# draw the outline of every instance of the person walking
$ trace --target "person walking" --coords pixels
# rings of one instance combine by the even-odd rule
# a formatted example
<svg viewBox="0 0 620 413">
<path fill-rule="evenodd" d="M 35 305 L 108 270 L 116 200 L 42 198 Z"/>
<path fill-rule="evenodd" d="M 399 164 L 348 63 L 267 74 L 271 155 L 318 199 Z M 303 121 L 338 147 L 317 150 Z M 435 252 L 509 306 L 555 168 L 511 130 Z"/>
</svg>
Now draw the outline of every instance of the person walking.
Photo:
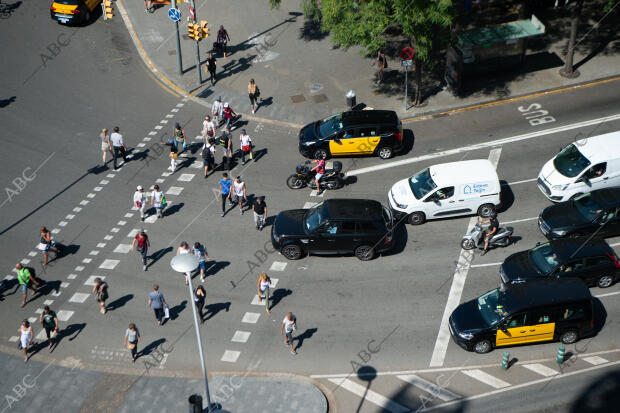
<svg viewBox="0 0 620 413">
<path fill-rule="evenodd" d="M 231 180 L 229 178 L 227 173 L 223 173 L 223 177 L 219 182 L 219 191 L 221 198 L 221 206 L 222 210 L 221 217 L 224 217 L 226 210 L 225 206 L 226 204 L 226 199 L 230 200 L 229 201 L 231 206 L 233 206 L 233 203 L 231 199 L 231 192 L 230 192 L 232 184 Z"/>
<path fill-rule="evenodd" d="M 141 217 L 141 221 L 145 220 L 146 195 L 142 186 L 138 185 L 135 192 L 134 191 L 133 200 L 133 206 L 139 210 L 140 212 Z"/>
<path fill-rule="evenodd" d="M 258 108 L 259 102 L 258 100 L 260 96 L 260 90 L 256 84 L 254 79 L 253 78 L 249 80 L 248 89 L 249 98 L 251 105 L 252 109 L 252 113 L 253 115 Z"/>
<path fill-rule="evenodd" d="M 237 116 L 236 112 L 231 108 L 228 102 L 225 102 L 222 109 L 222 114 L 225 121 L 225 127 L 228 128 L 230 127 L 233 121 L 233 117 Z"/>
<path fill-rule="evenodd" d="M 297 354 L 293 346 L 293 333 L 296 329 L 296 317 L 291 313 L 293 312 L 288 312 L 283 320 L 281 327 L 281 337 L 286 331 L 285 342 L 289 347 L 292 354 Z"/>
<path fill-rule="evenodd" d="M 226 170 L 230 170 L 232 162 L 231 163 L 232 157 L 232 135 L 230 127 L 226 127 L 225 131 L 222 133 L 218 139 L 218 143 L 222 148 L 223 153 L 222 164 L 222 169 Z"/>
<path fill-rule="evenodd" d="M 172 173 L 176 172 L 178 155 L 179 155 L 177 146 L 176 141 L 171 142 L 173 143 L 168 144 L 170 147 L 170 152 L 169 156 L 171 161 L 171 165 L 168 169 Z"/>
<path fill-rule="evenodd" d="M 217 33 L 217 41 L 218 47 L 223 54 L 224 58 L 228 57 L 227 56 L 227 42 L 231 40 L 227 32 L 223 25 L 221 25 Z"/>
<path fill-rule="evenodd" d="M 118 170 L 117 159 L 120 152 L 123 158 L 123 163 L 119 166 L 123 166 L 127 161 L 126 152 L 126 148 L 123 140 L 123 136 L 119 132 L 119 127 L 117 126 L 113 128 L 113 132 L 110 137 L 110 139 L 113 149 L 113 154 L 114 170 Z"/>
<path fill-rule="evenodd" d="M 378 52 L 377 56 L 373 64 L 377 66 L 376 78 L 377 76 L 376 84 L 379 84 L 383 82 L 383 73 L 385 68 L 387 68 L 387 59 L 382 49 L 379 49 Z"/>
<path fill-rule="evenodd" d="M 179 123 L 180 122 L 175 122 L 175 125 L 173 131 L 173 135 L 175 140 L 176 145 L 177 153 L 180 153 L 186 150 L 187 146 L 186 137 L 184 130 Z"/>
<path fill-rule="evenodd" d="M 153 309 L 156 318 L 158 322 L 158 325 L 162 325 L 162 321 L 164 317 L 164 308 L 168 306 L 163 295 L 159 290 L 159 285 L 154 283 L 153 290 L 149 295 L 148 304 L 149 308 Z"/>
<path fill-rule="evenodd" d="M 202 150 L 201 155 L 203 159 L 204 173 L 204 178 L 206 179 L 208 175 L 209 171 L 214 171 L 215 167 L 215 139 L 211 137 L 203 146 Z"/>
<path fill-rule="evenodd" d="M 132 358 L 134 364 L 137 358 L 138 345 L 142 340 L 139 331 L 134 323 L 130 323 L 125 333 L 124 340 L 124 344 L 130 351 Z"/>
<path fill-rule="evenodd" d="M 49 342 L 49 349 L 51 349 L 53 345 L 53 335 L 57 335 L 59 329 L 58 322 L 58 318 L 55 312 L 51 310 L 49 306 L 45 304 L 43 311 L 40 315 L 39 321 L 40 321 L 45 331 L 47 338 Z"/>
<path fill-rule="evenodd" d="M 211 111 L 214 123 L 216 128 L 221 124 L 223 107 L 222 102 L 222 97 L 218 96 L 216 100 L 213 102 Z"/>
<path fill-rule="evenodd" d="M 247 201 L 247 194 L 245 182 L 243 182 L 241 177 L 238 175 L 233 183 L 233 188 L 234 200 L 239 207 L 240 214 L 243 215 L 243 203 Z"/>
<path fill-rule="evenodd" d="M 19 330 L 20 335 L 19 340 L 20 347 L 23 351 L 24 355 L 24 362 L 27 362 L 29 358 L 28 353 L 28 349 L 32 342 L 34 336 L 32 328 L 28 320 L 23 320 Z"/>
<path fill-rule="evenodd" d="M 154 185 L 153 190 L 151 197 L 151 205 L 155 207 L 157 215 L 157 218 L 163 218 L 163 212 L 162 212 L 166 205 L 165 195 L 160 189 L 158 185 Z"/>
<path fill-rule="evenodd" d="M 101 142 L 101 146 L 103 162 L 103 166 L 105 166 L 107 162 L 107 153 L 110 153 L 113 158 L 114 155 L 112 149 L 112 147 L 110 141 L 110 136 L 107 128 L 103 128 L 101 133 L 100 136 Z"/>
<path fill-rule="evenodd" d="M 92 292 L 96 294 L 96 299 L 99 304 L 101 313 L 106 315 L 107 310 L 104 302 L 108 299 L 108 284 L 99 277 L 94 279 L 94 284 Z"/>
<path fill-rule="evenodd" d="M 206 296 L 206 292 L 203 286 L 202 285 L 198 285 L 196 289 L 194 291 L 194 302 L 197 308 L 201 323 L 204 323 L 204 319 L 203 310 L 205 303 Z"/>
<path fill-rule="evenodd" d="M 59 254 L 59 250 L 55 242 L 51 236 L 51 232 L 43 225 L 40 230 L 40 243 L 37 248 L 43 251 L 44 261 L 42 265 L 44 267 L 47 265 L 49 256 L 48 257 L 48 252 L 51 251 L 55 253 L 55 260 Z"/>
<path fill-rule="evenodd" d="M 242 165 L 245 165 L 246 161 L 246 155 L 249 155 L 250 160 L 253 159 L 252 144 L 252 139 L 247 134 L 245 129 L 241 129 L 240 138 L 240 143 L 242 154 Z"/>
<path fill-rule="evenodd" d="M 205 282 L 206 266 L 206 260 L 211 260 L 208 254 L 204 245 L 199 242 L 195 242 L 192 251 L 199 260 L 200 276 L 201 282 Z"/>
<path fill-rule="evenodd" d="M 190 254 L 191 250 L 188 245 L 187 242 L 183 241 L 178 248 L 177 251 L 176 255 Z M 188 285 L 190 280 L 191 274 L 190 272 L 187 272 L 183 275 L 185 275 L 185 284 Z"/>
<path fill-rule="evenodd" d="M 259 196 L 254 202 L 252 206 L 252 210 L 253 212 L 255 225 L 257 230 L 262 230 L 265 224 L 267 213 L 267 206 L 264 200 L 264 196 Z"/>
<path fill-rule="evenodd" d="M 27 293 L 28 288 L 32 289 L 31 296 L 35 295 L 37 291 L 33 286 L 35 283 L 39 288 L 40 284 L 36 279 L 29 269 L 25 267 L 20 263 L 16 263 L 15 267 L 17 271 L 17 275 L 18 281 L 21 287 L 23 300 L 20 306 L 22 308 L 26 305 Z"/>
<path fill-rule="evenodd" d="M 263 297 L 266 301 L 266 312 L 270 314 L 270 306 L 269 302 L 270 292 L 271 280 L 264 271 L 262 272 L 258 279 L 257 285 L 258 301 L 262 303 Z"/>
<path fill-rule="evenodd" d="M 147 271 L 147 263 L 148 247 L 150 246 L 150 242 L 148 236 L 143 228 L 139 233 L 137 233 L 132 241 L 131 248 L 132 253 L 137 242 L 137 251 L 141 254 L 142 258 L 143 267 L 143 271 Z"/>
<path fill-rule="evenodd" d="M 205 119 L 203 122 L 202 136 L 203 138 L 205 143 L 207 143 L 209 138 L 214 138 L 216 133 L 215 129 L 216 127 L 214 123 L 209 115 L 207 115 L 206 117 L 205 115 Z"/>
<path fill-rule="evenodd" d="M 209 73 L 211 85 L 214 85 L 216 81 L 216 71 L 217 61 L 215 57 L 214 57 L 212 53 L 209 53 L 206 62 L 205 71 Z"/>
</svg>

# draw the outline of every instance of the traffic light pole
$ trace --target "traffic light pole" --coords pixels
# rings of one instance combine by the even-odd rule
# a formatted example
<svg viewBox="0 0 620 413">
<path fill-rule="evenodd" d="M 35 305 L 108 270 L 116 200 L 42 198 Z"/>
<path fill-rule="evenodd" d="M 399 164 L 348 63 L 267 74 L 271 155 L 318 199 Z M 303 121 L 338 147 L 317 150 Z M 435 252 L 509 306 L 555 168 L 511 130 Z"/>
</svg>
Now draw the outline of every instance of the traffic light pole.
<svg viewBox="0 0 620 413">
<path fill-rule="evenodd" d="M 176 42 L 176 48 L 178 60 L 178 70 L 179 76 L 183 74 L 182 64 L 181 45 L 180 41 L 179 24 L 178 19 L 176 22 L 175 20 Z M 171 0 L 171 7 L 175 9 L 177 8 L 176 4 L 176 0 Z"/>
<path fill-rule="evenodd" d="M 197 72 L 198 86 L 202 86 L 202 80 L 200 62 L 200 58 L 199 41 L 197 40 L 195 41 L 196 49 L 196 66 Z M 193 23 L 197 23 L 197 17 L 196 12 L 195 1 L 191 0 L 191 6 L 194 11 L 194 19 Z"/>
</svg>

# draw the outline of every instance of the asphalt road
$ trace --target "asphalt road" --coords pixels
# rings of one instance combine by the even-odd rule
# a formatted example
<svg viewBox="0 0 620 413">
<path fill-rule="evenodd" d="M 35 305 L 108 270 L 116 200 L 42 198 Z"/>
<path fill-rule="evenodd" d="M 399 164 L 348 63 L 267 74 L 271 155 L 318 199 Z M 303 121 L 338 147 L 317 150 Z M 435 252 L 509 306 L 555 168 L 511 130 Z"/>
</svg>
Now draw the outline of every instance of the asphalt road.
<svg viewBox="0 0 620 413">
<path fill-rule="evenodd" d="M 172 342 L 175 348 L 160 367 L 164 375 L 199 372 L 187 293 L 181 275 L 173 273 L 168 264 L 181 240 L 205 242 L 214 261 L 205 284 L 212 317 L 201 327 L 210 371 L 243 371 L 258 364 L 258 371 L 320 375 L 352 373 L 355 366 L 368 365 L 379 372 L 427 368 L 434 359 L 441 366 L 479 365 L 499 362 L 500 351 L 481 356 L 465 352 L 452 343 L 438 350 L 437 338 L 460 251 L 460 241 L 471 217 L 444 220 L 400 228 L 396 250 L 367 263 L 352 257 L 308 257 L 292 262 L 270 249 L 268 229 L 260 233 L 253 228 L 251 213 L 240 214 L 233 208 L 221 219 L 216 190 L 218 175 L 203 179 L 198 152 L 188 151 L 183 168 L 167 177 L 168 153 L 160 144 L 176 120 L 185 126 L 188 137 L 197 136 L 206 108 L 163 89 L 141 63 L 119 19 L 76 29 L 56 25 L 33 4 L 26 3 L 6 23 L 7 40 L 0 45 L 2 54 L 13 58 L 0 82 L 6 98 L 0 111 L 4 197 L 0 217 L 1 264 L 8 276 L 15 262 L 25 258 L 53 288 L 19 309 L 20 293 L 4 296 L 0 348 L 17 354 L 12 340 L 22 319 L 33 317 L 48 299 L 54 310 L 62 310 L 67 333 L 52 353 L 42 349 L 35 357 L 77 361 L 82 367 L 103 366 L 120 371 L 143 369 L 145 365 L 131 365 L 121 340 L 128 321 L 139 326 L 147 350 Z M 321 197 L 311 196 L 309 190 L 290 191 L 283 183 L 301 159 L 296 150 L 296 130 L 241 120 L 236 127 L 245 127 L 262 154 L 258 160 L 244 166 L 237 163 L 231 174 L 244 176 L 250 194 L 266 196 L 269 214 L 334 197 L 372 198 L 383 202 L 392 183 L 432 164 L 463 159 L 488 158 L 492 149 L 498 158 L 498 174 L 505 183 L 500 222 L 513 222 L 518 243 L 472 260 L 459 301 L 468 300 L 498 286 L 498 265 L 506 256 L 543 240 L 534 219 L 547 203 L 534 181 L 543 163 L 574 138 L 620 129 L 620 119 L 583 126 L 582 122 L 620 114 L 618 82 L 441 117 L 405 123 L 411 149 L 389 161 L 363 157 L 342 160 L 352 184 Z M 130 204 L 135 185 L 148 187 L 157 182 L 164 190 L 171 205 L 163 221 L 142 223 Z M 99 130 L 119 125 L 134 158 L 116 173 L 100 166 Z M 600 298 L 607 313 L 605 326 L 588 345 L 588 352 L 616 349 L 618 307 L 617 294 Z M 40 253 L 32 256 L 41 224 L 59 230 L 54 237 L 69 246 L 70 254 L 54 261 L 43 272 Z M 264 270 L 278 280 L 275 306 L 270 316 L 253 303 L 257 274 Z M 128 234 L 138 228 L 147 228 L 155 261 L 143 273 L 138 256 L 127 252 Z M 173 319 L 160 328 L 144 303 L 153 283 L 158 282 L 172 310 Z M 289 354 L 279 334 L 281 320 L 288 310 L 297 314 L 301 339 L 298 356 Z M 113 310 L 103 317 L 98 311 L 89 283 L 93 276 L 106 276 Z M 553 358 L 557 343 L 511 349 L 520 360 Z M 532 126 L 523 110 L 535 102 L 555 120 Z M 344 410 L 361 400 L 340 388 L 337 394 Z M 519 136 L 519 140 L 467 149 L 471 145 Z M 523 137 L 530 132 L 565 127 L 554 133 Z M 377 405 L 365 403 L 360 412 L 377 412 Z M 560 385 L 549 389 L 559 402 Z M 603 293 L 620 293 L 616 285 Z M 26 25 L 38 24 L 38 30 L 26 30 Z M 367 349 L 381 347 L 368 358 Z M 483 390 L 471 384 L 471 393 Z M 444 155 L 438 152 L 461 149 Z"/>
</svg>

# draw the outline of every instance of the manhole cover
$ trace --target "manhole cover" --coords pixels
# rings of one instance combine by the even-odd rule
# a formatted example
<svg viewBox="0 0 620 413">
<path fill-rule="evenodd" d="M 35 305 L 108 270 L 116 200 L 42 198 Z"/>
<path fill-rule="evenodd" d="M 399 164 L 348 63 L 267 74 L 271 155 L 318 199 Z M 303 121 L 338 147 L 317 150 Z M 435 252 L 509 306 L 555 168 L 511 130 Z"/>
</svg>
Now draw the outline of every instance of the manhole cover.
<svg viewBox="0 0 620 413">
<path fill-rule="evenodd" d="M 294 95 L 290 97 L 293 103 L 301 103 L 306 101 L 305 97 L 302 95 Z"/>
<path fill-rule="evenodd" d="M 321 90 L 323 87 L 323 85 L 319 83 L 314 83 L 310 85 L 310 90 L 314 92 Z"/>
<path fill-rule="evenodd" d="M 313 103 L 318 103 L 327 102 L 328 100 L 327 96 L 325 94 L 321 94 L 312 96 Z"/>
</svg>

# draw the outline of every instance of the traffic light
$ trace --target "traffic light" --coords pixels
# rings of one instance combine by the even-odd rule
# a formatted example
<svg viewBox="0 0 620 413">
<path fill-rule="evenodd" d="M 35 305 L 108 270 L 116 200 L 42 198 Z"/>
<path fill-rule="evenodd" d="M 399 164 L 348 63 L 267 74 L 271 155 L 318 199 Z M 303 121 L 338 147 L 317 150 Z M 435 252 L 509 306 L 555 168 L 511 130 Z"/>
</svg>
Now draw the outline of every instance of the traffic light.
<svg viewBox="0 0 620 413">
<path fill-rule="evenodd" d="M 111 0 L 103 0 L 102 7 L 103 5 L 103 12 L 104 20 L 110 19 L 114 16 L 114 12 L 112 2 Z"/>
<path fill-rule="evenodd" d="M 201 23 L 200 24 L 201 38 L 206 38 L 210 36 L 209 29 L 207 26 L 209 21 L 203 20 L 199 22 Z"/>
<path fill-rule="evenodd" d="M 201 37 L 200 34 L 200 28 L 198 24 L 189 22 L 191 23 L 188 23 L 188 37 L 194 40 L 199 41 Z"/>
</svg>

